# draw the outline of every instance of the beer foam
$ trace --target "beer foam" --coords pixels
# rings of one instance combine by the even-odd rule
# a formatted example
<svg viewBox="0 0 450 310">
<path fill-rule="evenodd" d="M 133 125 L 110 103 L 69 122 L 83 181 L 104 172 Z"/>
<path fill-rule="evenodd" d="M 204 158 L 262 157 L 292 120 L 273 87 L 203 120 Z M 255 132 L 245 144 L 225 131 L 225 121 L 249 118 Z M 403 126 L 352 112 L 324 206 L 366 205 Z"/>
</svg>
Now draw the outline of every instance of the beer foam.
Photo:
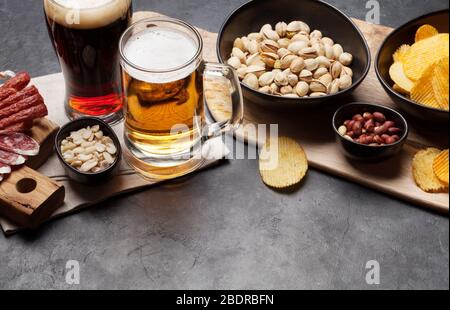
<svg viewBox="0 0 450 310">
<path fill-rule="evenodd" d="M 77 29 L 93 29 L 102 27 L 110 24 L 122 17 L 126 14 L 131 4 L 131 0 L 45 0 L 44 5 L 45 11 L 48 17 L 57 23 L 68 28 Z"/>
<path fill-rule="evenodd" d="M 123 49 L 123 54 L 131 64 L 149 71 L 168 71 L 163 75 L 150 77 L 151 74 L 140 72 L 132 68 L 127 68 L 127 72 L 136 79 L 153 83 L 162 83 L 182 79 L 186 77 L 196 70 L 198 62 L 188 63 L 196 56 L 199 46 L 193 39 L 183 32 L 173 29 L 162 27 L 155 27 L 149 28 L 131 37 L 126 43 Z M 186 67 L 172 72 L 167 72 L 180 67 L 186 65 Z"/>
</svg>

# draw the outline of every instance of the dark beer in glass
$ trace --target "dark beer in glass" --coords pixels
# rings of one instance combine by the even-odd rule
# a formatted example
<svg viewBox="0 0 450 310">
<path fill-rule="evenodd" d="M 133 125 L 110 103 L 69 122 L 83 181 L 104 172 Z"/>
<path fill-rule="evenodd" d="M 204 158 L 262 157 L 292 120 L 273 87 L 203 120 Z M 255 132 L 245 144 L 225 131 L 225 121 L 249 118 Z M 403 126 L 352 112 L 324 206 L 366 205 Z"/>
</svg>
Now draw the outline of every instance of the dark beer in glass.
<svg viewBox="0 0 450 310">
<path fill-rule="evenodd" d="M 49 34 L 58 57 L 65 80 L 66 90 L 65 106 L 68 116 L 72 119 L 84 116 L 93 116 L 101 118 L 109 123 L 116 123 L 122 119 L 123 94 L 121 84 L 118 44 L 121 36 L 131 22 L 132 10 L 132 0 L 44 0 L 44 7 Z"/>
</svg>

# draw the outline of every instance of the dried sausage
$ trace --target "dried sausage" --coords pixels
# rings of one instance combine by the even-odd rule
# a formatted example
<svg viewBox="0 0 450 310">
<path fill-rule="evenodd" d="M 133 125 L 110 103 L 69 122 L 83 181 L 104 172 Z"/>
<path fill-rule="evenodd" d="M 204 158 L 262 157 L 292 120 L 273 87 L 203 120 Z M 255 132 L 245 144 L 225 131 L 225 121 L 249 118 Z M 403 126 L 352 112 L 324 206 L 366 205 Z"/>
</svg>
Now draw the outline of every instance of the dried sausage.
<svg viewBox="0 0 450 310">
<path fill-rule="evenodd" d="M 27 109 L 34 106 L 44 103 L 43 99 L 41 95 L 38 94 L 24 99 L 5 108 L 0 110 L 0 119 L 5 118 L 11 115 L 15 114 L 19 112 Z"/>
<path fill-rule="evenodd" d="M 0 87 L 0 89 L 2 89 L 11 88 L 16 90 L 19 91 L 25 88 L 29 83 L 31 79 L 30 75 L 26 72 L 20 72 L 15 76 L 10 79 Z"/>
<path fill-rule="evenodd" d="M 29 108 L 18 113 L 12 115 L 3 119 L 0 119 L 0 130 L 4 130 L 6 128 L 18 123 L 20 123 L 47 116 L 48 112 L 47 107 L 43 104 L 39 104 L 39 105 Z"/>
<path fill-rule="evenodd" d="M 17 102 L 39 93 L 36 87 L 34 86 L 30 86 L 10 96 L 2 101 L 0 99 L 0 109 L 2 109 L 11 105 Z"/>
</svg>

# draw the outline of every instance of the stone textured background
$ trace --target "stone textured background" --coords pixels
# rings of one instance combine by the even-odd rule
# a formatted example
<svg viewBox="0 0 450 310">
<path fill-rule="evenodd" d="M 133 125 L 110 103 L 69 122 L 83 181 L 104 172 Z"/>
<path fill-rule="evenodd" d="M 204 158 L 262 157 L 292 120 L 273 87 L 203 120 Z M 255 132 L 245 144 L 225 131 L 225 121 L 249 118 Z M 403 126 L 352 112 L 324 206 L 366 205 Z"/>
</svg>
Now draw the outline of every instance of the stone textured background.
<svg viewBox="0 0 450 310">
<path fill-rule="evenodd" d="M 365 284 L 365 263 L 375 258 L 381 265 L 381 289 L 449 289 L 449 218 L 434 214 L 336 178 L 312 170 L 301 190 L 291 194 L 280 194 L 267 189 L 260 180 L 256 161 L 240 160 L 230 162 L 200 174 L 163 186 L 122 198 L 109 201 L 98 207 L 49 224 L 37 232 L 6 238 L 0 235 L 0 289 L 36 288 L 103 289 L 136 288 L 142 289 L 372 289 Z M 33 76 L 59 72 L 59 67 L 46 32 L 41 0 L 0 0 L 0 69 L 29 70 Z M 172 0 L 156 1 L 134 0 L 135 10 L 152 10 L 182 19 L 211 31 L 218 31 L 225 17 L 244 0 Z M 425 1 L 381 1 L 381 22 L 386 25 L 398 26 L 417 16 L 449 6 L 446 0 Z M 354 17 L 365 18 L 365 2 L 357 0 L 328 1 Z M 70 287 L 65 282 L 65 263 L 73 259 L 81 263 L 81 286 Z"/>
</svg>

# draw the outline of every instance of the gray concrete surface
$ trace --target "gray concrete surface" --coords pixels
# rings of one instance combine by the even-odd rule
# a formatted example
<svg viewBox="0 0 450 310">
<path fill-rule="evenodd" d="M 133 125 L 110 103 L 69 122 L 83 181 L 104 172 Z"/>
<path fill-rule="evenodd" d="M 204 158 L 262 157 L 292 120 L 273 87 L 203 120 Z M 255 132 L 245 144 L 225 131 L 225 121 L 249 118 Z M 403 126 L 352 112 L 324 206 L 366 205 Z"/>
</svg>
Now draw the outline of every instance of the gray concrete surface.
<svg viewBox="0 0 450 310">
<path fill-rule="evenodd" d="M 240 160 L 230 162 L 208 171 L 177 182 L 104 203 L 96 208 L 51 223 L 35 233 L 18 235 L 8 239 L 0 235 L 0 289 L 268 289 L 449 289 L 449 217 L 437 215 L 336 178 L 312 170 L 302 188 L 291 194 L 274 193 L 260 182 L 256 161 Z M 59 68 L 44 26 L 41 0 L 0 0 L 0 67 L 15 70 L 28 70 L 34 76 L 58 72 Z M 245 0 L 174 0 L 154 1 L 134 0 L 136 10 L 154 10 L 182 19 L 212 31 L 217 31 L 225 16 Z M 449 6 L 447 1 L 387 1 L 381 1 L 382 24 L 397 26 L 418 15 Z M 365 263 L 374 259 L 381 264 L 381 283 L 378 287 L 368 286 L 365 281 Z M 361 18 L 365 16 L 365 0 L 335 1 L 330 1 L 350 15 Z M 68 260 L 79 260 L 81 267 L 81 285 L 71 286 L 65 283 L 65 265 Z"/>
</svg>

